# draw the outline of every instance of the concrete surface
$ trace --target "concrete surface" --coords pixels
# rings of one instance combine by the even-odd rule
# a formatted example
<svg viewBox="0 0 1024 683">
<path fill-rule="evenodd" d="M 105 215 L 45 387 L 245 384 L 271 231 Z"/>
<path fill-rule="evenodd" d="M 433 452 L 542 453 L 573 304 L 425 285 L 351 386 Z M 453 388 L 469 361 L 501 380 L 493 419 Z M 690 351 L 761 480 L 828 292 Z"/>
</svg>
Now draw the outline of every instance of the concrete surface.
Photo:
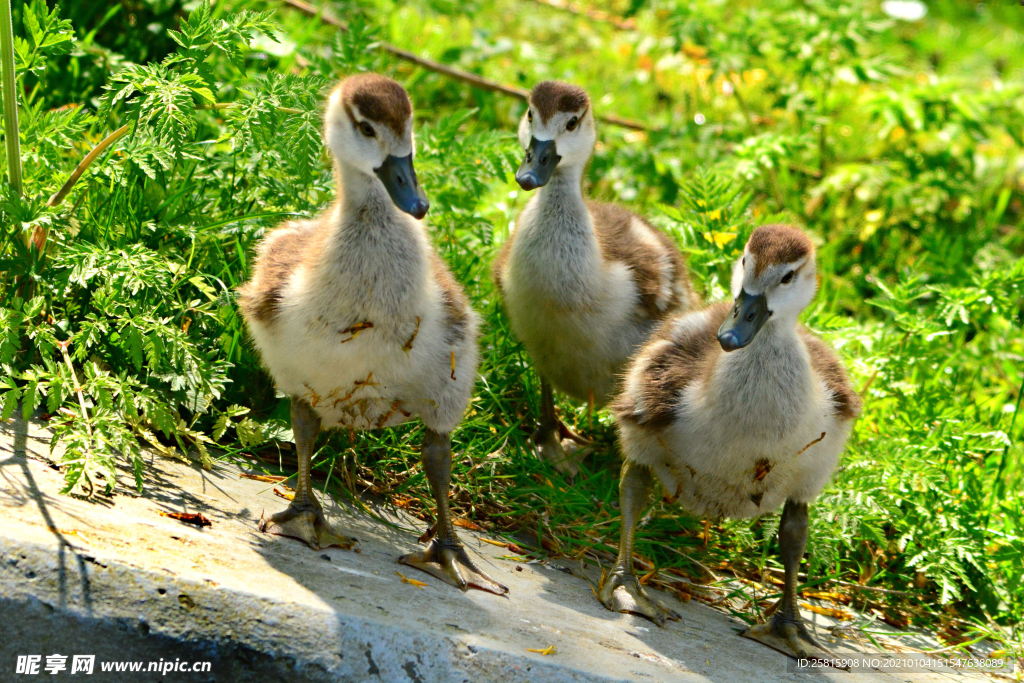
<svg viewBox="0 0 1024 683">
<path fill-rule="evenodd" d="M 329 520 L 361 539 L 361 553 L 332 548 L 316 552 L 294 540 L 257 533 L 256 522 L 264 508 L 274 512 L 286 505 L 267 483 L 241 478 L 239 467 L 219 465 L 213 473 L 155 456 L 148 467 L 145 496 L 120 491 L 116 497 L 88 501 L 58 494 L 62 479 L 48 453 L 49 436 L 38 422 L 0 424 L 0 605 L 4 634 L 0 641 L 0 681 L 35 680 L 14 674 L 18 654 L 66 654 L 69 668 L 73 654 L 96 654 L 94 680 L 309 681 L 690 681 L 918 681 L 925 683 L 966 678 L 949 674 L 854 674 L 833 670 L 812 673 L 790 672 L 786 656 L 738 636 L 742 623 L 693 600 L 685 605 L 665 597 L 684 617 L 662 629 L 639 617 L 607 612 L 569 561 L 530 564 L 502 558 L 510 551 L 481 542 L 476 534 L 460 529 L 464 542 L 492 576 L 510 587 L 509 597 L 459 591 L 394 560 L 414 548 L 423 523 L 378 509 L 408 531 L 386 527 L 366 515 L 325 500 Z M 211 673 L 101 673 L 101 661 L 211 661 Z M 164 516 L 160 512 L 202 512 L 213 524 L 202 530 Z M 818 635 L 838 652 L 858 649 L 819 630 Z M 397 571 L 428 584 L 424 589 L 401 581 Z M 530 652 L 554 646 L 553 655 Z"/>
</svg>

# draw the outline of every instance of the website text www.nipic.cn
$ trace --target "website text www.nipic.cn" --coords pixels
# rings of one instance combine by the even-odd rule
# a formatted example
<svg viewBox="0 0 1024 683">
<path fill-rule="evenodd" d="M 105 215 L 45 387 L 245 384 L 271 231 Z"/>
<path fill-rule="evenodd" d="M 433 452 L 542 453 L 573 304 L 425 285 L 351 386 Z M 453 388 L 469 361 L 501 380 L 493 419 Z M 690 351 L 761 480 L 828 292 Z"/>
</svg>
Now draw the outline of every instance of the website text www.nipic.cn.
<svg viewBox="0 0 1024 683">
<path fill-rule="evenodd" d="M 24 675 L 33 675 L 43 673 L 52 675 L 61 673 L 90 675 L 96 671 L 132 673 L 147 672 L 164 674 L 183 672 L 210 672 L 212 663 L 208 661 L 181 661 L 181 659 L 152 661 L 101 661 L 97 663 L 94 655 L 37 655 L 18 655 L 15 668 L 15 674 Z"/>
</svg>

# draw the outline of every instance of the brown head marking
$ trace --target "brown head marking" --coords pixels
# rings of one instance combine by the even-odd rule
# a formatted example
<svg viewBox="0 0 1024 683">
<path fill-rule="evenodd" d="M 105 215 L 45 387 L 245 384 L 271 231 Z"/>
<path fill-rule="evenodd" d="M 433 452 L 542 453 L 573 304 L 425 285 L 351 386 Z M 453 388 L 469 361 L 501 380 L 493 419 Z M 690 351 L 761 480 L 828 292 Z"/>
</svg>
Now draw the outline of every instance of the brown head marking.
<svg viewBox="0 0 1024 683">
<path fill-rule="evenodd" d="M 338 86 L 341 92 L 341 100 L 347 114 L 356 123 L 352 108 L 357 108 L 362 116 L 371 121 L 385 125 L 400 138 L 404 133 L 406 123 L 412 115 L 412 107 L 411 102 L 404 88 L 392 79 L 374 73 L 366 73 L 347 77 Z"/>
<path fill-rule="evenodd" d="M 772 265 L 792 263 L 807 257 L 813 257 L 814 251 L 813 244 L 808 236 L 800 229 L 787 225 L 776 224 L 758 227 L 751 235 L 746 248 L 748 252 L 754 256 L 755 262 L 755 275 L 759 277 L 765 267 Z"/>
<path fill-rule="evenodd" d="M 589 99 L 585 91 L 578 86 L 558 81 L 543 81 L 535 86 L 530 95 L 530 102 L 536 110 L 544 123 L 560 112 L 576 112 L 589 106 Z"/>
</svg>

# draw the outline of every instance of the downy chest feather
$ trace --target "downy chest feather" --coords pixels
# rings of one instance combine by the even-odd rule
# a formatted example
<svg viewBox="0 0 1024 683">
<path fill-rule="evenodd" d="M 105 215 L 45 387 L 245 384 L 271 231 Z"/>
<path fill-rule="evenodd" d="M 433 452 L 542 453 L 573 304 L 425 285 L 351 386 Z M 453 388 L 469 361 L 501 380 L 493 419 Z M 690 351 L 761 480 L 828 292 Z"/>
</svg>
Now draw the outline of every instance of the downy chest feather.
<svg viewBox="0 0 1024 683">
<path fill-rule="evenodd" d="M 429 276 L 426 239 L 420 228 L 400 215 L 379 215 L 362 210 L 357 216 L 345 216 L 340 227 L 329 241 L 319 262 L 307 273 L 303 287 L 310 332 L 322 327 L 325 332 L 342 336 L 372 330 L 374 337 L 387 339 L 407 337 L 410 321 L 423 314 Z"/>
<path fill-rule="evenodd" d="M 513 297 L 554 309 L 585 310 L 598 303 L 603 292 L 604 266 L 588 213 L 581 197 L 574 197 L 558 187 L 546 188 L 530 201 L 520 218 L 508 265 L 508 287 Z"/>
<path fill-rule="evenodd" d="M 729 425 L 729 430 L 760 440 L 774 440 L 785 439 L 803 428 L 816 399 L 815 384 L 806 350 L 796 337 L 765 328 L 748 348 L 723 355 L 710 380 L 707 393 L 707 407 L 717 413 L 719 421 Z"/>
</svg>

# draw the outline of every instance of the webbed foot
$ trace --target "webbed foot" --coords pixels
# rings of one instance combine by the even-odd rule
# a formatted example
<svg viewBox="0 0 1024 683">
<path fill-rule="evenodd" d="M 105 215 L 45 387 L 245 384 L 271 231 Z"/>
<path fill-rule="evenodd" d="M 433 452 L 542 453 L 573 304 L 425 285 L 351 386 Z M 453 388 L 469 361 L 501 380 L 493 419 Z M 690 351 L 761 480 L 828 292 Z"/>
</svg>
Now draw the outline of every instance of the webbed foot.
<svg viewBox="0 0 1024 683">
<path fill-rule="evenodd" d="M 559 471 L 573 477 L 579 472 L 580 464 L 593 450 L 593 443 L 576 434 L 559 419 L 554 425 L 544 425 L 538 428 L 532 436 L 539 457 L 550 463 Z"/>
<path fill-rule="evenodd" d="M 562 440 L 570 440 L 582 446 L 590 446 L 594 445 L 594 442 L 581 436 L 575 432 L 559 418 L 556 418 L 556 428 L 558 433 L 558 437 Z"/>
<path fill-rule="evenodd" d="M 422 570 L 464 591 L 471 587 L 499 595 L 508 594 L 508 588 L 492 579 L 475 566 L 462 544 L 447 542 L 434 538 L 424 551 L 401 556 L 398 561 L 403 564 Z"/>
<path fill-rule="evenodd" d="M 664 626 L 666 619 L 677 620 L 682 617 L 658 599 L 648 593 L 640 584 L 635 574 L 623 570 L 615 569 L 606 579 L 599 591 L 599 598 L 606 608 L 612 611 L 631 613 L 646 617 L 660 626 Z"/>
<path fill-rule="evenodd" d="M 293 504 L 286 509 L 269 517 L 262 515 L 258 527 L 262 532 L 295 538 L 306 542 L 312 549 L 317 550 L 331 546 L 350 549 L 358 543 L 358 539 L 340 533 L 328 523 L 322 509 L 318 507 L 298 507 Z"/>
<path fill-rule="evenodd" d="M 834 654 L 818 643 L 808 630 L 802 618 L 795 620 L 785 618 L 778 611 L 769 618 L 767 623 L 752 626 L 743 632 L 743 636 L 757 641 L 771 648 L 795 658 L 805 658 L 829 662 L 834 659 Z"/>
</svg>

